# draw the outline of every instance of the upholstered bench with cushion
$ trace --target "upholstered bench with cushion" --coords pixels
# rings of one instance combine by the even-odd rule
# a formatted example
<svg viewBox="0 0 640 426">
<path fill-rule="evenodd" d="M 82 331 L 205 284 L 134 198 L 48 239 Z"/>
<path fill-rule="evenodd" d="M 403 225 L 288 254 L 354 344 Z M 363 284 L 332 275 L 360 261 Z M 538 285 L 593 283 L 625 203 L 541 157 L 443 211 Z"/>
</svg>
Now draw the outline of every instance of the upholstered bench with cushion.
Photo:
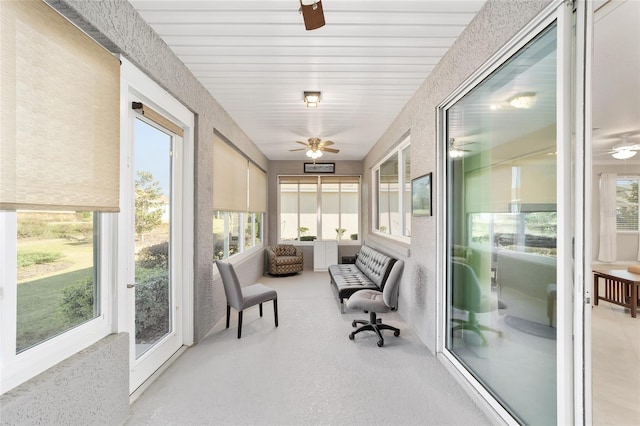
<svg viewBox="0 0 640 426">
<path fill-rule="evenodd" d="M 362 247 L 357 256 L 355 264 L 342 264 L 329 266 L 329 271 L 331 279 L 331 283 L 335 285 L 337 289 L 342 311 L 343 311 L 344 301 L 357 291 L 365 289 L 382 290 L 397 260 L 380 252 L 366 245 Z"/>
</svg>

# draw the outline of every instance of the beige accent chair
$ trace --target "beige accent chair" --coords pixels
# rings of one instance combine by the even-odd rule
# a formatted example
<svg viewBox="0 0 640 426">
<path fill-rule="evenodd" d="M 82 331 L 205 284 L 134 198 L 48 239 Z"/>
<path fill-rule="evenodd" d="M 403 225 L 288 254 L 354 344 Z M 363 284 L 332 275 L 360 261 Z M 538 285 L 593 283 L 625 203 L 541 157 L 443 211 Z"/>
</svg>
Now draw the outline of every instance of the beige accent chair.
<svg viewBox="0 0 640 426">
<path fill-rule="evenodd" d="M 268 260 L 268 273 L 274 275 L 283 275 L 294 274 L 303 270 L 303 254 L 302 250 L 292 245 L 282 244 L 267 247 L 266 251 Z"/>
</svg>

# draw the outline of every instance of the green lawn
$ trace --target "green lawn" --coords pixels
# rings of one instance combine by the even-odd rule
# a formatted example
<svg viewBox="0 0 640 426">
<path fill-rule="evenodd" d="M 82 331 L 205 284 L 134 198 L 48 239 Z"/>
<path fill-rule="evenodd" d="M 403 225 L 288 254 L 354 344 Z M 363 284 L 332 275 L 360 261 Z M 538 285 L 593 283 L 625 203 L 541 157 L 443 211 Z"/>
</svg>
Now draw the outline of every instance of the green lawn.
<svg viewBox="0 0 640 426">
<path fill-rule="evenodd" d="M 24 283 L 18 285 L 17 324 L 17 351 L 22 350 L 56 335 L 78 324 L 72 324 L 63 314 L 60 308 L 60 302 L 63 288 L 73 284 L 92 275 L 92 268 L 86 268 Z"/>
<path fill-rule="evenodd" d="M 18 251 L 24 253 L 57 253 L 63 255 L 54 262 L 31 266 L 18 269 L 17 306 L 17 336 L 16 343 L 17 351 L 21 351 L 56 335 L 76 325 L 66 318 L 61 309 L 62 292 L 64 288 L 93 275 L 93 244 L 89 241 L 80 241 L 62 238 L 44 239 L 18 239 Z"/>
<path fill-rule="evenodd" d="M 71 272 L 86 268 L 90 268 L 93 264 L 93 244 L 90 242 L 82 242 L 60 238 L 54 239 L 18 239 L 18 252 L 34 252 L 57 253 L 62 253 L 64 256 L 51 266 L 57 263 L 64 263 L 68 265 L 62 270 L 57 270 L 49 272 L 44 271 L 36 278 L 45 278 L 48 276 L 58 275 L 65 272 Z M 20 284 L 33 281 L 34 277 L 21 278 L 22 272 L 28 272 L 28 268 L 18 270 L 18 284 Z"/>
</svg>

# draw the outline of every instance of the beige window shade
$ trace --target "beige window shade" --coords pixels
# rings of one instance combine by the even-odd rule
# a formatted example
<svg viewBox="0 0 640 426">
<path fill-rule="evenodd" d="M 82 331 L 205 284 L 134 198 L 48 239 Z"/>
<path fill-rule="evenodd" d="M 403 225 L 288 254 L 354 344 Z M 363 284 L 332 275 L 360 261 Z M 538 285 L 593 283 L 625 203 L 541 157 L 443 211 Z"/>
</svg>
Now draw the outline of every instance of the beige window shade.
<svg viewBox="0 0 640 426">
<path fill-rule="evenodd" d="M 334 183 L 347 183 L 356 184 L 360 182 L 360 177 L 358 176 L 325 176 L 321 177 L 321 183 L 325 184 Z"/>
<path fill-rule="evenodd" d="M 267 212 L 267 182 L 266 173 L 252 163 L 249 163 L 249 189 L 248 212 Z"/>
<path fill-rule="evenodd" d="M 213 190 L 213 206 L 214 210 L 223 211 L 247 211 L 248 167 L 248 160 L 238 152 L 229 144 L 216 135 L 214 135 Z"/>
<path fill-rule="evenodd" d="M 2 124 L 0 134 L 0 209 L 29 209 L 119 211 L 119 61 L 90 38 L 40 0 L 30 1 L 0 1 L 0 53 L 0 116 Z"/>
<path fill-rule="evenodd" d="M 139 102 L 133 102 L 132 105 L 133 110 L 144 116 L 158 125 L 164 128 L 181 137 L 183 137 L 183 128 L 179 126 L 172 121 L 168 119 L 148 106 L 143 104 Z"/>
<path fill-rule="evenodd" d="M 318 180 L 317 176 L 279 176 L 279 184 L 294 184 L 298 183 L 305 184 L 317 184 Z"/>
</svg>

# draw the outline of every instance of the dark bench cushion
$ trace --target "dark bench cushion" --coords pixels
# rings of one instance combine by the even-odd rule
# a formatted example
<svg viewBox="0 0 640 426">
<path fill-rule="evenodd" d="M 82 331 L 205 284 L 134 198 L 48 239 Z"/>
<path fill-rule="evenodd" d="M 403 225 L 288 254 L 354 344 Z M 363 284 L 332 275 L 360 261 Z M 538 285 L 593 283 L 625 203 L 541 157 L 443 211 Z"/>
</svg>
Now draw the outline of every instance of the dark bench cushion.
<svg viewBox="0 0 640 426">
<path fill-rule="evenodd" d="M 329 271 L 331 278 L 331 282 L 336 286 L 341 303 L 343 303 L 343 299 L 348 298 L 357 291 L 365 289 L 372 289 L 381 291 L 395 261 L 396 260 L 375 250 L 367 246 L 363 246 L 359 253 L 355 264 L 347 264 L 333 265 L 329 266 Z"/>
<path fill-rule="evenodd" d="M 354 293 L 363 289 L 379 289 L 379 287 L 358 269 L 355 265 L 351 264 L 348 265 L 343 264 L 339 265 L 333 265 L 329 266 L 329 270 L 333 284 L 337 286 L 339 299 L 349 298 Z"/>
<path fill-rule="evenodd" d="M 394 260 L 390 257 L 373 249 L 367 245 L 363 246 L 358 254 L 355 265 L 365 275 L 382 290 L 385 281 L 389 273 Z"/>
</svg>

